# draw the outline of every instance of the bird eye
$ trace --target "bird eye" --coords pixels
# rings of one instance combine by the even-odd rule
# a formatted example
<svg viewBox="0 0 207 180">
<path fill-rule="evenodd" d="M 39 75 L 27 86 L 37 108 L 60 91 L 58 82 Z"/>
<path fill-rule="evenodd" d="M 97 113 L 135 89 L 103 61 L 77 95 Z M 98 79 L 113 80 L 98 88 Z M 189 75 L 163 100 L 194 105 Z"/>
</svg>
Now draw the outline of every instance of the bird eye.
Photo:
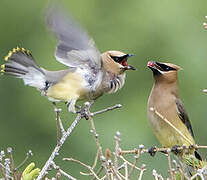
<svg viewBox="0 0 207 180">
<path fill-rule="evenodd" d="M 163 71 L 175 71 L 176 69 L 172 67 L 168 66 L 164 64 L 156 62 L 158 63 L 156 63 L 162 70 Z"/>
<path fill-rule="evenodd" d="M 115 62 L 119 63 L 123 60 L 122 57 L 115 56 L 111 56 L 111 57 Z"/>
<path fill-rule="evenodd" d="M 167 67 L 166 66 L 165 71 L 169 71 L 170 69 L 171 68 Z"/>
</svg>

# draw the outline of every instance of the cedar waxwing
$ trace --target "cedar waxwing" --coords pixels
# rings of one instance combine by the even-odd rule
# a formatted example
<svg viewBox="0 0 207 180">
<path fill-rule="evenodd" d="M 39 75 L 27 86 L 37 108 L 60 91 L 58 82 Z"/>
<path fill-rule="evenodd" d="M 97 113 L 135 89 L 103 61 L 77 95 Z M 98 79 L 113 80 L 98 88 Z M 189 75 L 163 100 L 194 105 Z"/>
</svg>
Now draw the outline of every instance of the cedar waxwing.
<svg viewBox="0 0 207 180">
<path fill-rule="evenodd" d="M 163 147 L 167 147 L 172 148 L 172 147 L 185 145 L 189 146 L 195 144 L 193 131 L 187 114 L 182 102 L 179 98 L 178 89 L 178 80 L 177 73 L 180 68 L 179 66 L 169 63 L 163 63 L 151 61 L 146 65 L 153 71 L 154 80 L 154 84 L 149 97 L 148 102 L 147 113 L 154 132 L 157 138 Z M 196 151 L 195 153 L 196 157 L 201 159 Z"/>
<path fill-rule="evenodd" d="M 47 96 L 50 101 L 54 102 L 63 101 L 68 103 L 68 111 L 76 113 L 75 105 L 77 100 L 86 100 L 88 101 L 93 100 L 106 93 L 114 93 L 124 85 L 125 79 L 125 70 L 135 70 L 135 68 L 127 64 L 127 59 L 133 55 L 117 51 L 107 51 L 102 54 L 97 50 L 93 41 L 87 34 L 75 21 L 68 17 L 60 10 L 54 7 L 49 10 L 47 18 L 47 22 L 50 29 L 55 33 L 58 38 L 59 42 L 56 48 L 55 54 L 56 60 L 69 67 L 68 69 L 57 71 L 50 71 L 38 66 L 35 62 L 31 52 L 23 48 L 14 48 L 5 58 L 6 64 L 1 65 L 1 72 L 15 76 L 19 78 L 23 79 L 25 85 L 28 85 L 36 88 L 40 91 L 42 95 Z"/>
</svg>

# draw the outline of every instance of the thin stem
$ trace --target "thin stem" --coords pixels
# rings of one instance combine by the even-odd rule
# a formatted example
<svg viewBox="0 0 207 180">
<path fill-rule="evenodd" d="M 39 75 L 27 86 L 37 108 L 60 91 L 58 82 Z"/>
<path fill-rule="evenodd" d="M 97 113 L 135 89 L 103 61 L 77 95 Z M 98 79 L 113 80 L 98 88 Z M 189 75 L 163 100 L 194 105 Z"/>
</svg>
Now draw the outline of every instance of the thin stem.
<svg viewBox="0 0 207 180">
<path fill-rule="evenodd" d="M 101 161 L 104 168 L 105 168 L 107 177 L 108 177 L 108 173 L 107 168 L 105 161 L 103 161 L 103 156 L 104 158 L 105 159 L 104 155 L 103 155 L 102 148 L 99 141 L 97 132 L 96 131 L 95 125 L 92 117 L 90 116 L 89 115 L 89 119 L 91 127 L 91 132 L 93 133 L 96 145 L 98 149 L 98 151 L 99 157 Z"/>
<path fill-rule="evenodd" d="M 146 169 L 143 167 L 143 169 L 142 167 L 139 175 L 138 180 L 141 180 L 144 172 Z M 143 166 L 145 165 L 141 165 Z"/>
<path fill-rule="evenodd" d="M 98 114 L 101 114 L 106 112 L 109 111 L 120 108 L 123 106 L 120 104 L 116 104 L 116 105 L 109 107 L 99 111 L 91 113 L 90 114 L 92 117 Z"/>
<path fill-rule="evenodd" d="M 8 149 L 7 147 L 8 156 L 9 154 L 10 163 L 10 167 L 14 180 L 17 180 L 15 170 L 14 159 L 13 158 L 12 149 L 10 146 Z"/>
<path fill-rule="evenodd" d="M 126 162 L 125 165 L 125 179 L 128 180 L 129 175 L 128 172 L 128 167 Z"/>
<path fill-rule="evenodd" d="M 48 169 L 51 164 L 51 163 L 58 154 L 58 153 L 65 141 L 71 134 L 75 128 L 82 118 L 81 114 L 78 114 L 76 118 L 68 129 L 64 135 L 63 133 L 63 135 L 59 142 L 61 143 L 57 144 L 49 158 L 45 164 L 36 180 L 41 180 L 45 175 L 48 170 Z"/>
<path fill-rule="evenodd" d="M 132 167 L 133 167 L 138 170 L 139 170 L 141 169 L 135 166 L 124 158 L 125 157 L 121 156 L 119 157 L 125 162 Z"/>
<path fill-rule="evenodd" d="M 99 176 L 101 172 L 104 168 L 102 165 L 98 170 L 96 174 L 98 175 L 96 176 Z M 92 179 L 95 180 L 95 177 Z"/>
<path fill-rule="evenodd" d="M 129 172 L 129 177 L 132 175 L 134 168 L 138 162 L 138 161 L 140 154 L 140 150 L 138 150 L 138 154 L 135 155 L 135 160 L 133 164 L 133 168 L 132 166 Z M 141 172 L 140 171 L 140 173 L 141 173 Z"/>
<path fill-rule="evenodd" d="M 192 142 L 178 129 L 166 118 L 161 114 L 153 107 L 151 107 L 150 110 L 156 114 L 158 116 L 171 127 L 179 134 L 181 135 L 179 136 L 182 136 L 188 143 L 192 145 Z"/>
<path fill-rule="evenodd" d="M 60 168 L 60 167 L 55 164 L 54 161 L 51 163 L 54 168 L 55 169 L 59 171 L 59 172 L 70 180 L 78 180 L 67 173 L 65 172 L 61 169 Z"/>
<path fill-rule="evenodd" d="M 25 159 L 15 168 L 15 171 L 19 170 L 27 161 L 29 158 L 30 157 L 33 155 L 31 150 L 29 150 L 26 155 Z"/>
<path fill-rule="evenodd" d="M 170 150 L 169 148 L 167 156 L 168 158 L 168 162 L 169 172 L 171 180 L 174 180 L 175 179 L 172 171 L 171 159 L 170 154 Z"/>
<path fill-rule="evenodd" d="M 67 161 L 71 161 L 79 164 L 83 166 L 89 170 L 90 172 L 91 170 L 91 172 L 97 180 L 101 180 L 100 179 L 94 171 L 91 166 L 87 165 L 84 163 L 78 160 L 71 158 L 65 158 L 62 160 Z"/>
<path fill-rule="evenodd" d="M 0 163 L 0 168 L 3 176 L 6 180 L 6 176 L 5 171 L 6 168 L 3 164 L 2 165 L 3 161 L 1 156 Z"/>
<path fill-rule="evenodd" d="M 120 132 L 117 131 L 115 137 L 114 135 L 115 143 L 115 150 L 114 163 L 114 167 L 116 174 L 118 170 L 118 161 L 120 146 L 119 147 L 120 139 Z"/>
</svg>

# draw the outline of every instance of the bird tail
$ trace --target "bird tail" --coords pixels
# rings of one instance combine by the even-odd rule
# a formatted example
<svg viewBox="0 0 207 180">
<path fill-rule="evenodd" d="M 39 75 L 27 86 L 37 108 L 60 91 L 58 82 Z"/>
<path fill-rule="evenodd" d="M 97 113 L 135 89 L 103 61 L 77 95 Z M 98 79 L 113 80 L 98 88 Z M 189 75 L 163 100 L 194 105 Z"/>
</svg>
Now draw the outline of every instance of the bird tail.
<svg viewBox="0 0 207 180">
<path fill-rule="evenodd" d="M 4 59 L 5 59 L 6 63 L 1 65 L 1 73 L 6 74 L 7 74 L 23 79 L 25 85 L 28 85 L 36 88 L 40 90 L 44 88 L 45 86 L 45 74 L 41 68 L 37 65 L 30 51 L 23 48 L 21 48 L 17 47 L 12 49 Z"/>
</svg>

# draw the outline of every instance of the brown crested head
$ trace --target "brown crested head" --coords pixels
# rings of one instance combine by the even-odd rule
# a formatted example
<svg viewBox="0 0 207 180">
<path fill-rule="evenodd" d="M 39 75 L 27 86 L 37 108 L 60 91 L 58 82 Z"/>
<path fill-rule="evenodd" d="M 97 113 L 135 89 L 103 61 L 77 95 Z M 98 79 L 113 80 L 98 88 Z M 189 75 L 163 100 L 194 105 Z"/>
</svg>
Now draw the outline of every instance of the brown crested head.
<svg viewBox="0 0 207 180">
<path fill-rule="evenodd" d="M 151 61 L 149 61 L 147 65 L 152 71 L 154 76 L 154 79 L 160 82 L 162 81 L 163 83 L 163 81 L 167 83 L 172 83 L 177 81 L 177 74 L 178 70 L 181 70 L 182 68 L 174 64 L 170 63 L 166 63 Z"/>
<path fill-rule="evenodd" d="M 105 70 L 115 74 L 121 74 L 125 72 L 127 70 L 135 70 L 135 68 L 128 64 L 127 60 L 129 59 L 127 58 L 134 56 L 131 54 L 126 54 L 122 52 L 118 51 L 106 51 L 101 55 L 102 57 L 103 67 Z"/>
</svg>

